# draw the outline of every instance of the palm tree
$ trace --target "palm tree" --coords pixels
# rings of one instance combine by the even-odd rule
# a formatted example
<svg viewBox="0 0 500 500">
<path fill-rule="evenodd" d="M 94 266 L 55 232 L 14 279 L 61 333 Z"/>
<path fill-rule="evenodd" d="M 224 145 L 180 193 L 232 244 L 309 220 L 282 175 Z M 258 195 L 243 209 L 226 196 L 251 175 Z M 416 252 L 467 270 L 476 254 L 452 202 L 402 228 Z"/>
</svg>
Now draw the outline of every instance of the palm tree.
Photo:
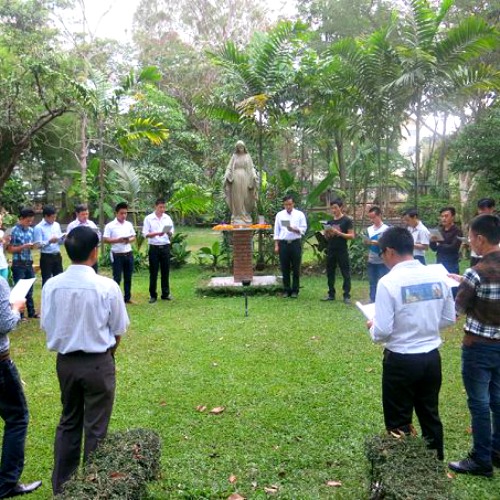
<svg viewBox="0 0 500 500">
<path fill-rule="evenodd" d="M 399 39 L 393 45 L 401 66 L 401 74 L 388 85 L 387 89 L 405 95 L 411 114 L 414 118 L 416 126 L 415 189 L 415 200 L 418 201 L 419 187 L 419 175 L 421 159 L 420 148 L 420 132 L 426 110 L 438 102 L 446 102 L 455 94 L 466 87 L 470 89 L 477 88 L 485 80 L 483 71 L 476 72 L 467 70 L 465 66 L 484 54 L 494 49 L 498 42 L 498 34 L 492 26 L 478 16 L 472 16 L 462 20 L 458 25 L 448 28 L 444 22 L 455 0 L 443 0 L 437 10 L 433 10 L 429 0 L 409 0 L 409 10 L 402 16 Z M 467 80 L 463 78 L 464 71 L 468 76 Z"/>
</svg>

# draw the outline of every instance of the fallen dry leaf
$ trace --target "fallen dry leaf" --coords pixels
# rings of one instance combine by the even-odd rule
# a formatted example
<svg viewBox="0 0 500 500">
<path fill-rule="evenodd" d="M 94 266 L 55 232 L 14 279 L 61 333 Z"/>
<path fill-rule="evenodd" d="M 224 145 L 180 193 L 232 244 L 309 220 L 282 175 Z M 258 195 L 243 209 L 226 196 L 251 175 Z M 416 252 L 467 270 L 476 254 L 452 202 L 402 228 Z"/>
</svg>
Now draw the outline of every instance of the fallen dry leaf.
<svg viewBox="0 0 500 500">
<path fill-rule="evenodd" d="M 466 428 L 466 433 L 470 435 L 472 435 L 472 427 L 470 426 Z"/>
<path fill-rule="evenodd" d="M 247 498 L 242 496 L 237 493 L 233 493 L 226 499 L 229 500 L 244 500 Z"/>
<path fill-rule="evenodd" d="M 374 371 L 374 369 L 372 368 L 367 368 L 365 371 L 365 372 L 370 373 Z"/>
<path fill-rule="evenodd" d="M 228 481 L 232 484 L 236 483 L 237 479 L 237 478 L 233 473 L 228 479 Z"/>
<path fill-rule="evenodd" d="M 456 476 L 452 473 L 451 472 L 447 472 L 447 477 L 450 479 L 455 479 Z"/>
<path fill-rule="evenodd" d="M 162 406 L 162 407 L 167 405 L 166 401 L 162 401 L 158 404 L 161 406 Z"/>
<path fill-rule="evenodd" d="M 225 407 L 223 406 L 218 406 L 220 407 L 216 407 L 211 410 L 210 411 L 209 413 L 214 415 L 218 415 L 224 412 L 225 411 Z"/>
<path fill-rule="evenodd" d="M 204 405 L 199 405 L 196 407 L 196 411 L 200 412 L 204 412 L 205 411 L 207 407 Z"/>
<path fill-rule="evenodd" d="M 109 475 L 110 478 L 114 480 L 116 480 L 121 479 L 126 477 L 126 474 L 118 472 L 111 472 Z"/>
<path fill-rule="evenodd" d="M 331 480 L 333 481 L 327 481 L 326 484 L 327 486 L 332 487 L 338 487 L 342 486 L 342 482 L 340 481 L 335 481 Z"/>
<path fill-rule="evenodd" d="M 269 487 L 264 487 L 264 491 L 268 494 L 276 494 L 278 491 L 278 486 L 273 485 Z"/>
</svg>

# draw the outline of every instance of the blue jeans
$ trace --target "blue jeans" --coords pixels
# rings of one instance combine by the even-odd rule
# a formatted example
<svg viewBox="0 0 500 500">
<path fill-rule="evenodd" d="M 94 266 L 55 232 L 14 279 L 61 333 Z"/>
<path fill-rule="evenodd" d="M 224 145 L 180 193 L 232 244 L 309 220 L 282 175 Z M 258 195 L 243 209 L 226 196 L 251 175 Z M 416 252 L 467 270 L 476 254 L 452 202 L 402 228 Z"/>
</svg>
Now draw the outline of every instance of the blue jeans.
<svg viewBox="0 0 500 500">
<path fill-rule="evenodd" d="M 22 473 L 24 465 L 25 445 L 29 416 L 27 405 L 19 374 L 15 365 L 11 359 L 0 361 L 0 416 L 5 421 L 0 472 L 0 497 L 6 494 L 18 481 Z"/>
<path fill-rule="evenodd" d="M 15 285 L 20 279 L 25 279 L 34 278 L 35 275 L 32 264 L 28 264 L 20 263 L 18 264 L 14 262 L 12 266 L 12 277 Z M 33 297 L 33 285 L 26 296 L 26 307 L 29 317 L 32 317 L 36 314 Z"/>
<path fill-rule="evenodd" d="M 477 342 L 470 346 L 462 346 L 462 376 L 468 399 L 468 405 L 472 421 L 473 443 L 472 458 L 481 464 L 490 467 L 492 452 L 500 453 L 500 344 L 481 343 Z"/>
<path fill-rule="evenodd" d="M 389 271 L 387 267 L 382 263 L 380 264 L 368 263 L 368 269 L 367 267 L 370 290 L 370 298 L 371 302 L 375 302 L 377 284 L 381 277 L 383 277 Z"/>
</svg>

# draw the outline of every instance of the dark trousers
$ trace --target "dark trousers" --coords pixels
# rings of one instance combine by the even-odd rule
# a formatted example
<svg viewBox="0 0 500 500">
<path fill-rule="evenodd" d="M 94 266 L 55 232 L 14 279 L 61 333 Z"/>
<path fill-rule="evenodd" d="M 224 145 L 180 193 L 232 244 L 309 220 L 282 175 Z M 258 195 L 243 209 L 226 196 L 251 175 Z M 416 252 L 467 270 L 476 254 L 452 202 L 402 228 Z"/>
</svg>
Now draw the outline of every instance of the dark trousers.
<svg viewBox="0 0 500 500">
<path fill-rule="evenodd" d="M 412 417 L 414 408 L 419 421 L 423 437 L 427 442 L 429 448 L 437 451 L 437 456 L 441 461 L 444 457 L 443 428 L 440 420 L 438 407 L 442 376 L 441 371 L 441 358 L 438 350 L 436 349 L 428 353 L 416 354 L 400 354 L 392 352 L 386 349 L 384 353 L 382 383 L 382 392 L 385 426 L 388 431 L 399 430 L 410 434 L 412 427 Z"/>
<path fill-rule="evenodd" d="M 42 278 L 42 287 L 48 279 L 59 274 L 63 273 L 62 257 L 60 253 L 54 254 L 44 253 L 40 253 L 40 267 Z"/>
<path fill-rule="evenodd" d="M 296 239 L 289 242 L 282 240 L 280 240 L 278 244 L 279 248 L 279 256 L 280 264 L 283 280 L 284 293 L 288 295 L 292 293 L 298 294 L 300 286 L 300 270 L 302 249 L 300 239 Z"/>
<path fill-rule="evenodd" d="M 11 359 L 0 361 L 0 416 L 5 421 L 0 469 L 0 496 L 5 495 L 12 487 L 16 485 L 23 471 L 25 452 L 25 441 L 29 418 L 28 409 L 19 374 L 15 365 Z"/>
<path fill-rule="evenodd" d="M 54 453 L 54 468 L 52 478 L 53 494 L 60 493 L 63 484 L 77 471 L 80 460 L 83 432 L 85 437 L 83 456 L 84 461 L 88 459 L 89 454 L 95 450 L 101 440 L 105 438 L 113 406 L 115 391 L 115 363 L 110 351 L 100 354 L 89 354 L 80 351 L 64 355 L 58 354 L 56 365 L 61 394 L 62 412 L 60 420 L 56 430 Z"/>
<path fill-rule="evenodd" d="M 150 276 L 149 285 L 149 289 L 150 297 L 157 298 L 157 280 L 159 269 L 161 273 L 161 298 L 167 298 L 170 294 L 169 278 L 170 262 L 170 245 L 149 245 L 149 272 Z"/>
<path fill-rule="evenodd" d="M 124 254 L 113 254 L 113 262 L 112 266 L 113 272 L 113 277 L 114 281 L 120 285 L 122 276 L 123 274 L 124 284 L 124 299 L 127 303 L 131 298 L 131 287 L 132 281 L 133 267 L 134 261 L 132 252 Z"/>
<path fill-rule="evenodd" d="M 343 278 L 343 298 L 350 298 L 351 284 L 351 278 L 349 257 L 348 252 L 328 252 L 327 256 L 326 267 L 327 271 L 328 293 L 329 297 L 335 298 L 336 293 L 335 288 L 335 278 L 337 265 L 339 267 Z"/>
<path fill-rule="evenodd" d="M 20 279 L 25 279 L 34 278 L 35 274 L 33 268 L 32 263 L 23 263 L 13 262 L 12 267 L 12 277 L 15 285 Z M 31 287 L 26 297 L 26 307 L 29 317 L 32 317 L 36 314 L 33 297 L 33 287 Z"/>
</svg>

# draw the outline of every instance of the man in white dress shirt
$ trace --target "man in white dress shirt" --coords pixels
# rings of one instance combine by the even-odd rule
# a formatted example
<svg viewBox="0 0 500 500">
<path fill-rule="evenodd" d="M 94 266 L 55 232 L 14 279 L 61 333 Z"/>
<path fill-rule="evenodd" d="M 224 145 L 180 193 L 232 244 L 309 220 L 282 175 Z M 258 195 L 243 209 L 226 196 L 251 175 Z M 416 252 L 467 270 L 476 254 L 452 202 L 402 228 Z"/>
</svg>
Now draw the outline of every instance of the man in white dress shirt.
<svg viewBox="0 0 500 500">
<path fill-rule="evenodd" d="M 430 241 L 430 233 L 426 226 L 418 219 L 418 211 L 415 209 L 408 209 L 403 216 L 403 220 L 406 225 L 408 230 L 411 234 L 414 241 L 414 249 L 413 254 L 415 259 L 419 261 L 426 266 L 425 253 L 429 247 Z"/>
<path fill-rule="evenodd" d="M 302 250 L 301 242 L 301 238 L 305 233 L 307 229 L 307 224 L 305 215 L 300 211 L 294 208 L 294 197 L 289 195 L 284 197 L 283 202 L 284 209 L 276 214 L 274 229 L 275 253 L 279 255 L 280 264 L 283 278 L 284 297 L 297 298 L 299 293 L 300 283 L 300 270 Z"/>
<path fill-rule="evenodd" d="M 131 244 L 135 239 L 136 234 L 132 224 L 126 220 L 128 212 L 128 205 L 125 201 L 117 204 L 115 210 L 116 218 L 105 226 L 104 230 L 103 239 L 105 243 L 111 244 L 113 279 L 120 285 L 123 273 L 124 285 L 124 299 L 126 303 L 132 304 L 131 293 L 132 278 L 134 262 Z"/>
<path fill-rule="evenodd" d="M 414 433 L 412 422 L 413 410 L 416 412 L 424 438 L 430 449 L 436 450 L 438 459 L 444 459 L 443 430 L 438 408 L 441 383 L 441 360 L 438 348 L 441 344 L 440 329 L 453 324 L 455 320 L 455 308 L 451 290 L 443 278 L 436 276 L 434 272 L 413 257 L 414 240 L 408 230 L 401 227 L 391 227 L 384 232 L 379 240 L 380 254 L 390 271 L 378 281 L 375 305 L 375 318 L 367 323 L 373 340 L 385 346 L 384 353 L 382 383 L 382 394 L 385 425 L 388 431 Z"/>
<path fill-rule="evenodd" d="M 98 235 L 87 226 L 74 229 L 66 238 L 65 247 L 72 264 L 65 272 L 49 280 L 42 291 L 42 312 L 41 327 L 46 332 L 48 349 L 57 352 L 56 368 L 61 392 L 62 414 L 56 430 L 52 483 L 54 495 L 60 493 L 64 484 L 78 470 L 82 445 L 82 432 L 85 437 L 83 452 L 84 462 L 106 435 L 114 401 L 115 387 L 115 364 L 114 355 L 120 340 L 129 325 L 129 320 L 119 287 L 113 280 L 96 274 L 92 267 L 98 256 Z"/>
<path fill-rule="evenodd" d="M 89 218 L 89 212 L 88 205 L 84 204 L 79 204 L 75 206 L 75 212 L 76 218 L 72 222 L 68 224 L 66 232 L 68 234 L 77 227 L 82 226 L 88 227 L 96 232 L 100 241 L 102 236 L 100 231 L 96 224 L 91 220 Z M 93 266 L 93 268 L 97 274 L 98 271 L 98 263 Z"/>
<path fill-rule="evenodd" d="M 173 300 L 170 291 L 169 275 L 170 267 L 170 240 L 174 231 L 174 226 L 171 217 L 165 213 L 166 207 L 164 198 L 158 198 L 155 203 L 155 211 L 145 217 L 142 230 L 144 237 L 148 239 L 149 247 L 148 258 L 149 256 L 149 272 L 150 276 L 149 285 L 149 290 L 150 296 L 149 303 L 153 303 L 157 301 L 157 282 L 158 272 L 160 269 L 161 275 L 161 300 Z"/>
</svg>

